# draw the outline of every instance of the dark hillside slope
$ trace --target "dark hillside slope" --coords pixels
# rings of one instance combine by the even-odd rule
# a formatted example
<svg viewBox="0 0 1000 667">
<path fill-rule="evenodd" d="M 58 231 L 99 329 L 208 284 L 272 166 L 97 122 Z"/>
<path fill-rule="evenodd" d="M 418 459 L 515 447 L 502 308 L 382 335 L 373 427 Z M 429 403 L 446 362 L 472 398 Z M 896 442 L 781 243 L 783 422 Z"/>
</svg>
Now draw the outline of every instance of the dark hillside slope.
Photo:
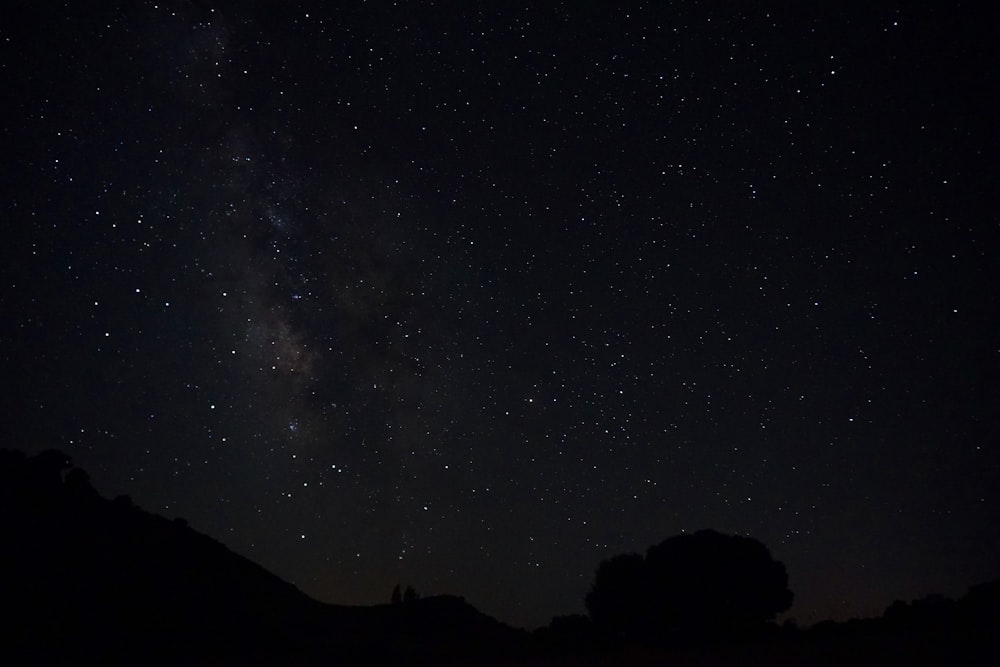
<svg viewBox="0 0 1000 667">
<path fill-rule="evenodd" d="M 71 467 L 66 456 L 51 450 L 31 458 L 6 450 L 0 453 L 0 517 L 6 533 L 0 563 L 7 647 L 27 656 L 136 656 L 168 658 L 194 650 L 204 653 L 229 652 L 235 646 L 248 653 L 284 651 L 306 640 L 302 634 L 322 607 L 287 583 L 214 540 L 189 528 L 183 520 L 172 521 L 136 508 L 126 496 L 106 501 L 91 488 L 83 471 Z"/>
<path fill-rule="evenodd" d="M 68 457 L 53 450 L 31 457 L 6 449 L 0 452 L 0 518 L 5 532 L 0 557 L 0 610 L 4 618 L 2 651 L 14 661 L 0 659 L 3 664 L 289 664 L 305 664 L 409 662 L 480 656 L 505 651 L 524 636 L 473 609 L 458 597 L 433 597 L 402 604 L 365 608 L 324 605 L 216 541 L 188 527 L 183 520 L 168 520 L 135 507 L 126 496 L 107 501 L 94 491 L 83 471 L 72 467 Z"/>
</svg>

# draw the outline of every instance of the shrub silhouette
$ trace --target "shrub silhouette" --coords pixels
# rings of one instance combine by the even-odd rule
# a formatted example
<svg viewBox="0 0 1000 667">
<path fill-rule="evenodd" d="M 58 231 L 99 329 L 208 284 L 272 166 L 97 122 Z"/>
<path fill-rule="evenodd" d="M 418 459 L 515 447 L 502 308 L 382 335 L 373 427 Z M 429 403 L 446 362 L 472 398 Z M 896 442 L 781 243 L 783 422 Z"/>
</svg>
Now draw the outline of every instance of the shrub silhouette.
<svg viewBox="0 0 1000 667">
<path fill-rule="evenodd" d="M 754 538 L 726 535 L 708 529 L 691 534 L 677 535 L 649 548 L 645 558 L 636 554 L 618 556 L 600 563 L 591 591 L 586 598 L 586 606 L 596 628 L 606 636 L 617 640 L 653 644 L 715 643 L 753 636 L 761 632 L 775 615 L 790 608 L 792 600 L 784 564 L 774 560 L 766 547 Z"/>
</svg>

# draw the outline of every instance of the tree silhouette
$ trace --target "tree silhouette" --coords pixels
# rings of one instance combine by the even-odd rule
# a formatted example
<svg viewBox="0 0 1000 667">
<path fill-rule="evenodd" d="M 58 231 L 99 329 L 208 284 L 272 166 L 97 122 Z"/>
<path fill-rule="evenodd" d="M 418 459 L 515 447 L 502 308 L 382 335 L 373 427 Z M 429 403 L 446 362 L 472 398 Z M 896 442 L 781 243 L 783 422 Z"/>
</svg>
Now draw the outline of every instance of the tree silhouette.
<svg viewBox="0 0 1000 667">
<path fill-rule="evenodd" d="M 620 555 L 601 562 L 595 574 L 595 581 L 585 600 L 586 607 L 594 624 L 606 634 L 617 639 L 641 639 L 650 614 L 650 601 L 646 564 L 642 555 L 633 553 Z"/>
<path fill-rule="evenodd" d="M 610 638 L 647 643 L 719 642 L 747 636 L 759 631 L 779 613 L 788 609 L 792 600 L 784 564 L 774 560 L 766 547 L 754 538 L 725 535 L 709 529 L 690 534 L 677 535 L 649 548 L 645 557 L 634 554 L 615 557 L 600 564 L 591 590 L 586 599 L 586 606 L 596 627 Z"/>
</svg>

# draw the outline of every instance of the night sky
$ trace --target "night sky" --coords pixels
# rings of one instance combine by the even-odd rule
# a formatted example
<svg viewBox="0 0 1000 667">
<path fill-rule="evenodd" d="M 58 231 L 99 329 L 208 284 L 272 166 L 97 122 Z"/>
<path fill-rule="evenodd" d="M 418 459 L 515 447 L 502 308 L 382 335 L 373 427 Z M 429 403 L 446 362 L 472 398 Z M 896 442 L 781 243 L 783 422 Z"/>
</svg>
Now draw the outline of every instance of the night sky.
<svg viewBox="0 0 1000 667">
<path fill-rule="evenodd" d="M 325 602 L 386 603 L 397 581 L 424 594 L 455 593 L 504 622 L 535 628 L 555 614 L 579 612 L 599 560 L 702 528 L 752 535 L 787 565 L 799 623 L 879 613 L 895 598 L 961 594 L 972 584 L 1000 576 L 1000 242 L 996 89 L 1000 89 L 996 27 L 970 3 L 640 3 L 421 3 L 165 2 L 21 3 L 0 20 L 3 233 L 0 237 L 2 445 L 32 452 L 57 447 L 90 473 L 97 491 L 189 523 Z"/>
</svg>

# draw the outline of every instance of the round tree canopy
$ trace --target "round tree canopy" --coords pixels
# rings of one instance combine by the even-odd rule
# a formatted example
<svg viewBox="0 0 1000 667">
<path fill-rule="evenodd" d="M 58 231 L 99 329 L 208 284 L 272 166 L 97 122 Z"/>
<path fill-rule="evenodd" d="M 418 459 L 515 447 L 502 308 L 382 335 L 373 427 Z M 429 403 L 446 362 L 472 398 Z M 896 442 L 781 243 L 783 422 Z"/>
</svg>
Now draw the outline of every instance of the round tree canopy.
<svg viewBox="0 0 1000 667">
<path fill-rule="evenodd" d="M 792 597 L 784 564 L 774 559 L 762 543 L 752 538 L 704 530 L 691 534 L 677 535 L 649 548 L 645 558 L 637 555 L 619 556 L 600 563 L 586 604 L 595 625 L 611 636 L 650 642 L 716 641 L 745 635 L 758 629 L 791 606 Z"/>
</svg>

